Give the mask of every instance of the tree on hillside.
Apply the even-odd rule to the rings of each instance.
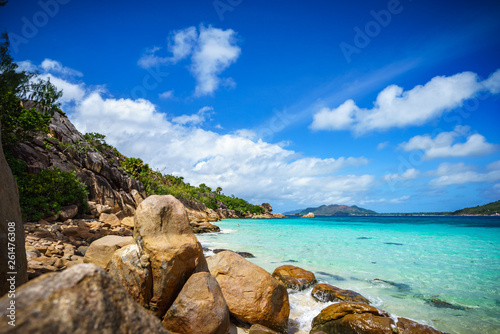
[[[58,91],[56,87],[48,80],[44,80],[40,78],[38,73],[21,70],[15,62],[10,54],[10,45],[9,38],[7,33],[3,33],[2,36],[3,41],[0,45],[0,116],[2,135],[2,144],[7,147],[23,141],[30,140],[36,132],[47,132],[51,117],[53,116],[54,112],[61,112],[60,105],[57,101],[62,95],[62,91]],[[23,108],[23,102],[28,101],[34,101],[38,109],[34,107],[29,109]]]

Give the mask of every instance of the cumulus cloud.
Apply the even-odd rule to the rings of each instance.
[[[428,174],[438,176],[430,181],[430,185],[436,187],[443,187],[453,185],[458,185],[472,183],[492,183],[500,180],[500,160],[487,165],[485,170],[479,171],[473,166],[466,165],[463,163],[452,164],[448,163],[442,163],[437,170],[431,172]]]
[[[82,73],[73,69],[66,67],[65,67],[59,62],[54,60],[48,59],[44,59],[46,60],[43,60],[40,66],[45,72],[61,75],[66,76],[73,76],[82,77],[83,75]]]
[[[172,122],[182,125],[199,125],[205,122],[206,118],[210,116],[211,112],[213,111],[213,107],[202,107],[196,114],[188,115],[183,115],[172,118]]]
[[[382,177],[383,180],[387,182],[403,181],[415,179],[419,176],[420,172],[414,168],[410,168],[412,169],[407,169],[404,173],[400,174],[396,173],[392,174],[387,174]]]
[[[478,75],[472,72],[459,73],[452,76],[436,76],[424,85],[419,85],[405,92],[402,87],[395,85],[390,85],[379,93],[372,109],[358,107],[353,100],[348,100],[335,109],[323,108],[314,115],[310,128],[314,130],[351,130],[357,135],[375,131],[383,131],[395,127],[400,128],[424,124],[433,119],[440,117],[443,113],[461,106],[465,100],[472,98],[480,92],[486,91],[495,94],[500,93],[500,70],[496,70],[487,80],[480,81]]]
[[[232,64],[236,61],[241,53],[241,48],[237,45],[236,32],[230,29],[224,30],[210,26],[206,27],[201,25],[198,31],[195,27],[191,27],[173,32],[171,35],[168,47],[171,56],[163,57],[158,56],[156,53],[162,49],[156,47],[149,50],[139,59],[138,64],[144,68],[148,68],[162,64],[167,64],[171,65],[176,63],[191,56],[191,64],[189,68],[191,73],[196,80],[195,96],[200,96],[211,95],[222,85],[230,87],[234,87],[236,82],[231,78],[220,78],[220,74]]]
[[[168,118],[166,114],[159,111],[156,105],[145,99],[116,99],[102,90],[91,89],[82,84],[76,84],[51,75],[51,80],[60,88],[66,88],[62,106],[80,132],[97,132],[106,135],[106,141],[128,156],[141,158],[155,168],[165,173],[184,176],[187,181],[195,185],[205,183],[212,187],[221,186],[226,194],[234,194],[256,203],[267,201],[285,201],[302,205],[312,205],[328,203],[352,203],[373,187],[376,182],[374,175],[365,174],[359,175],[342,173],[344,169],[369,164],[365,157],[343,157],[322,159],[304,156],[292,150],[286,149],[284,144],[274,144],[259,140],[254,131],[242,129],[226,134],[219,134],[200,127],[213,111],[212,107],[204,107],[194,114]]]
[[[169,90],[159,94],[159,98],[167,100],[165,99],[173,99],[174,97],[174,92],[173,90]]]
[[[487,142],[484,136],[477,134],[470,134],[470,128],[467,126],[456,126],[453,132],[442,132],[433,138],[429,135],[419,135],[412,138],[407,142],[400,144],[400,147],[406,151],[424,150],[424,159],[428,160],[440,158],[470,157],[487,155],[492,153],[498,149],[497,145],[492,144]],[[462,143],[454,143],[459,139],[466,136],[466,141]]]
[[[84,84],[71,82],[65,79],[73,77],[81,77],[83,74],[73,69],[63,66],[60,62],[49,59],[44,59],[40,65],[37,65],[28,60],[17,62],[18,67],[20,70],[32,72],[39,72],[39,79],[48,80],[58,89],[63,91],[63,95],[59,101],[63,103],[67,103],[79,101],[85,96],[86,92]]]

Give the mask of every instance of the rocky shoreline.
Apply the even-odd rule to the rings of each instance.
[[[442,333],[430,327],[402,318],[396,318],[370,305],[369,300],[355,292],[324,284],[318,284],[314,274],[301,268],[289,265],[279,267],[271,274],[247,260],[242,255],[226,250],[214,250],[215,255],[206,258],[193,230],[188,212],[182,203],[173,196],[150,196],[138,205],[134,218],[114,219],[113,214],[106,214],[107,221],[69,218],[64,221],[27,223],[25,227],[29,282],[19,287],[16,293],[16,328],[1,322],[0,333],[40,332],[62,332],[91,333],[90,324],[102,332],[191,333],[288,333],[290,308],[288,294],[312,287],[312,297],[319,302],[337,302],[325,308],[313,320],[311,333],[408,333]],[[0,314],[4,317],[9,300],[6,295],[0,301]],[[65,305],[71,305],[71,311],[64,309]],[[95,207],[99,211],[107,207]]]

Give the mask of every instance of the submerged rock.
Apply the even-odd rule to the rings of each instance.
[[[79,264],[59,273],[47,274],[33,280],[19,288],[16,293],[16,306],[15,328],[4,321],[0,321],[0,333],[49,333],[53,334],[68,333],[169,333],[162,325],[160,320],[136,303],[122,286],[116,282],[101,267],[91,264]],[[6,320],[10,299],[6,296],[0,300],[0,315],[2,319]]]
[[[251,324],[259,324],[281,333],[287,333],[288,327],[288,319],[290,310],[289,305],[288,294],[286,288],[262,268],[252,263],[235,253],[229,251],[225,251],[212,256],[207,259],[208,264],[211,274],[217,279],[232,316],[239,320]]]
[[[230,316],[228,307],[216,279],[209,273],[205,272],[201,272],[192,275],[186,283],[174,302],[166,314],[163,320],[163,326],[174,333],[187,334],[195,333],[214,334],[224,334],[228,333],[230,324]]]
[[[291,289],[300,291],[305,289],[311,286],[317,282],[314,273],[292,265],[284,265],[275,269],[272,275],[275,278],[286,287]]]
[[[355,302],[370,304],[369,300],[364,297],[360,294],[354,291],[348,290],[344,290],[334,286],[327,284],[322,283],[316,285],[313,289],[311,293],[313,298],[321,302],[334,302],[338,301]]]

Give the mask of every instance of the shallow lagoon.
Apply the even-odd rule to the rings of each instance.
[[[397,316],[407,317],[449,333],[500,333],[500,219],[494,217],[326,217],[325,218],[303,219],[298,218],[267,220],[240,219],[217,222],[224,233],[197,235],[203,246],[211,248],[225,248],[253,253],[256,257],[250,260],[271,272],[277,267],[284,264],[292,264],[314,272],[319,281],[359,292],[370,300],[372,304]],[[308,332],[312,318],[326,305],[312,300],[309,289],[303,292],[290,294],[291,306],[292,331]]]

